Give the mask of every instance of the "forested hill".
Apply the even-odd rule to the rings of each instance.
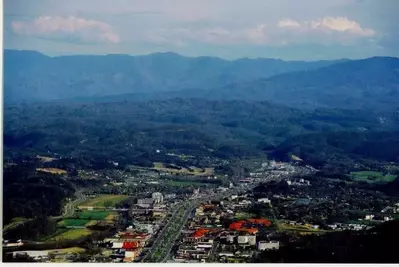
[[[4,133],[5,156],[22,153],[34,155],[49,152],[76,157],[115,159],[121,162],[130,162],[140,159],[152,160],[157,148],[165,151],[211,157],[230,158],[273,153],[280,157],[298,150],[299,155],[312,160],[316,158],[325,163],[330,157],[345,158],[351,153],[360,157],[388,160],[395,160],[395,131],[399,130],[397,118],[390,113],[385,114],[371,111],[354,111],[321,109],[313,111],[305,111],[265,102],[229,101],[212,101],[197,99],[169,99],[171,100],[142,102],[136,101],[127,101],[108,103],[68,103],[8,106],[5,110]],[[384,139],[384,154],[379,150]],[[369,145],[365,148],[361,147],[366,139]],[[393,134],[379,134],[383,131]]]
[[[88,97],[137,93],[146,93],[176,91],[186,89],[208,89],[222,87],[229,84],[246,82],[270,77],[274,75],[292,71],[309,70],[331,65],[339,61],[319,61],[315,62],[285,61],[273,59],[242,59],[229,61],[213,57],[203,57],[191,58],[172,53],[158,53],[142,56],[117,55],[73,56],[50,57],[34,51],[27,51],[5,50],[4,59],[5,100],[6,104],[17,101],[48,100],[66,99],[80,97]]]

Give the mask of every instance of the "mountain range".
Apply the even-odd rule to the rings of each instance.
[[[172,53],[158,53],[141,56],[118,55],[78,56],[70,56],[50,57],[34,51],[5,50],[5,103],[80,99],[87,100],[115,99],[148,100],[174,98],[197,98],[211,100],[240,100],[267,101],[299,108],[321,108],[370,109],[394,111],[398,108],[399,92],[399,58],[377,57],[359,60],[318,61],[314,62],[286,61],[271,59],[241,59],[229,61],[213,57],[203,57],[191,58]]]
[[[56,100],[80,97],[94,97],[123,94],[164,92],[186,90],[204,90],[217,88],[232,84],[238,84],[271,77],[271,76],[288,72],[306,70],[311,70],[331,65],[336,61],[325,61],[309,62],[293,61],[289,62],[275,59],[241,59],[230,61],[212,57],[203,57],[191,58],[172,53],[157,53],[144,56],[113,55],[97,56],[70,56],[50,57],[34,51],[4,50],[6,102],[37,100]]]

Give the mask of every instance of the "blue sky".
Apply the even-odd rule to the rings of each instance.
[[[4,44],[7,49],[35,50],[51,55],[86,54],[128,54],[132,55],[171,51],[188,56],[199,56],[208,55],[231,59],[243,57],[258,57],[279,58],[289,60],[311,60],[345,58],[363,58],[373,56],[399,56],[399,19],[396,13],[399,8],[399,0],[228,0],[64,0],[4,0]]]

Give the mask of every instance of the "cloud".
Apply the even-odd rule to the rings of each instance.
[[[373,29],[364,28],[357,22],[344,17],[325,17],[319,20],[303,21],[297,21],[290,19],[284,19],[272,24],[259,24],[249,27],[197,27],[193,26],[191,27],[172,29],[164,29],[156,31],[151,31],[147,36],[146,41],[164,45],[184,46],[193,42],[222,45],[285,45],[302,43],[325,44],[353,44],[359,39],[375,37],[376,33]]]
[[[30,22],[17,21],[13,21],[11,25],[13,32],[19,35],[23,35],[41,38],[56,39],[65,39],[74,40],[86,43],[98,42],[103,43],[119,43],[120,39],[119,35],[115,33],[110,25],[104,22],[71,16],[67,17],[53,16],[41,16]]]
[[[299,22],[289,19],[283,19],[278,22],[278,27],[281,28],[296,28],[301,27],[301,24]]]
[[[289,19],[280,20],[277,25],[280,28],[287,29],[295,31],[305,33],[309,32],[328,33],[332,32],[343,33],[351,35],[355,37],[372,37],[377,33],[372,29],[366,28],[362,28],[358,22],[349,19],[345,17],[324,17],[324,18],[317,20],[300,22]]]
[[[266,44],[268,39],[266,29],[267,29],[266,25],[261,24],[254,27],[238,29],[230,29],[223,27],[208,27],[192,29],[193,28],[164,29],[149,32],[145,39],[150,42],[165,45],[167,44],[177,46],[184,46],[191,42],[196,42],[208,44],[223,45],[246,44]]]

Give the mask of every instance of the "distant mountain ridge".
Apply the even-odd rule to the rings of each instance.
[[[354,60],[336,63],[332,65],[311,70],[291,72],[277,75],[266,79],[261,79],[247,83],[231,84],[215,90],[207,90],[191,92],[186,91],[182,94],[188,96],[211,99],[240,99],[258,101],[269,101],[299,108],[321,108],[366,109],[388,110],[391,111],[399,110],[399,59],[388,57],[374,57],[362,60]]]
[[[221,87],[231,84],[249,82],[255,80],[268,78],[274,75],[295,71],[318,69],[341,61],[319,61],[313,62],[291,61],[285,61],[274,59],[241,59],[230,61],[214,57],[201,57],[191,58],[172,53],[158,53],[140,56],[118,55],[99,55],[85,56],[85,55],[49,57],[35,51],[4,50],[5,74],[5,102],[40,100],[57,100],[81,97],[94,97],[110,95],[177,91],[189,89],[203,90]]]

